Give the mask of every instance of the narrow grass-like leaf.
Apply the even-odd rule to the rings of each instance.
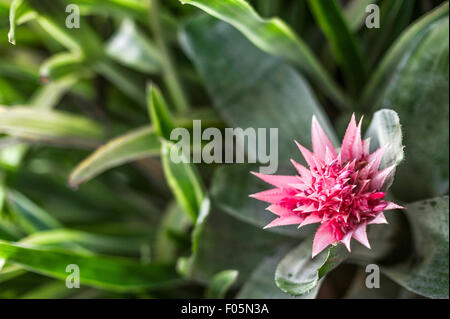
[[[236,280],[238,276],[239,272],[235,270],[226,270],[217,274],[212,278],[210,283],[207,288],[205,295],[205,298],[212,299],[221,299],[225,298],[227,292]]]
[[[66,271],[67,266],[73,264],[79,267],[80,282],[81,286],[86,285],[108,290],[129,291],[136,291],[165,286],[176,283],[179,278],[172,266],[160,264],[142,264],[131,259],[104,257],[72,253],[65,251],[56,249],[40,248],[29,246],[27,247],[2,241],[0,241],[0,258],[4,258],[9,262],[19,265],[30,271],[36,272],[51,277],[66,280],[68,274]]]
[[[60,53],[53,56],[48,59],[41,65],[40,72],[41,79],[46,82],[47,81],[56,81],[73,74],[77,74],[80,75],[89,73],[86,67],[86,62],[83,56],[78,53],[72,53],[68,52],[66,53]]]
[[[356,32],[364,23],[368,13],[366,11],[367,6],[371,4],[375,4],[379,1],[375,0],[351,0],[347,5],[343,11],[343,14],[345,18],[346,22],[348,26],[352,32]]]
[[[147,88],[147,103],[149,110],[150,118],[156,133],[161,137],[169,141],[172,130],[176,127],[173,123],[171,115],[166,102],[161,92],[157,86],[153,84],[149,84]]]
[[[119,62],[138,71],[150,73],[159,73],[161,70],[160,53],[156,47],[145,35],[140,32],[134,22],[131,20],[126,19],[122,23],[117,33],[113,35],[106,45],[106,53],[111,57],[115,59]]]
[[[358,46],[346,23],[341,10],[336,0],[309,0],[308,3],[310,8],[318,23],[330,44],[332,52],[338,62],[342,68],[347,79],[348,85],[354,95],[359,92],[361,86],[365,83],[366,75],[366,69]]]
[[[19,107],[9,108],[0,106],[0,132],[6,134],[18,137],[28,142],[33,142],[46,143],[58,145],[80,147],[92,147],[98,144],[103,136],[102,129],[95,122],[83,117],[59,111],[55,111],[37,110],[30,107]]]
[[[211,15],[226,22],[231,24],[246,36],[251,42],[262,50],[270,54],[284,58],[298,65],[308,76],[312,78],[317,85],[323,88],[326,93],[344,108],[350,107],[351,103],[342,91],[327,73],[323,67],[303,41],[292,31],[288,25],[278,18],[267,20],[262,19],[246,1],[242,0],[216,0],[212,1],[204,0],[180,0],[181,3],[194,5]]]
[[[206,197],[203,184],[194,165],[190,161],[190,154],[184,154],[182,149],[178,145],[167,141],[163,141],[161,149],[161,158],[166,179],[177,201],[180,205],[190,217],[193,222],[195,222],[200,211],[201,206]]]
[[[28,5],[25,0],[13,0],[10,5],[9,17],[10,23],[10,29],[8,34],[9,42],[14,45],[15,45],[16,41],[15,34],[16,24],[20,24],[20,20],[23,20],[24,17],[28,15],[32,14],[30,7]]]
[[[47,212],[42,209],[22,194],[13,190],[9,190],[7,193],[7,201],[9,210],[13,217],[14,221],[28,234],[39,232],[45,230],[57,229],[63,226]]]
[[[98,149],[91,155],[82,162],[74,169],[69,178],[69,185],[75,188],[79,185],[91,179],[105,171],[113,167],[121,165],[129,162],[160,154],[161,145],[158,136],[152,128],[148,127],[143,127],[112,140]]]

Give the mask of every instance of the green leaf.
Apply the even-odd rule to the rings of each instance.
[[[176,283],[179,278],[173,267],[161,264],[142,264],[131,259],[93,256],[67,252],[56,249],[35,248],[31,247],[24,247],[6,242],[0,240],[0,258],[4,258],[9,262],[22,266],[28,270],[65,281],[69,273],[66,272],[66,267],[71,264],[77,265],[80,270],[80,284],[108,290],[129,291],[137,291],[145,289],[161,287]]]
[[[277,286],[283,291],[295,296],[301,296],[308,293],[317,287],[321,278],[338,266],[348,257],[348,253],[345,247],[341,245],[327,249],[314,258],[311,258],[311,253],[312,245],[310,240],[306,240],[286,255],[279,264],[276,270],[275,279]]]
[[[379,1],[375,0],[353,0],[348,3],[343,12],[346,22],[351,31],[355,32],[356,31],[363,26],[367,15],[366,11],[366,7],[371,4],[375,4]]]
[[[242,0],[227,0],[219,1],[197,0],[180,0],[181,3],[193,5],[203,10],[209,14],[232,25],[241,32],[256,46],[262,50],[272,55],[284,58],[294,63],[320,86],[324,89],[325,93],[343,107],[350,107],[350,103],[348,99],[334,81],[332,80],[323,67],[303,41],[292,31],[288,25],[278,18],[267,20],[262,19],[246,1]],[[242,58],[243,56],[235,55]]]
[[[407,206],[407,210],[406,215],[411,223],[414,240],[415,251],[413,256],[407,261],[401,264],[393,266],[387,266],[382,269],[391,279],[409,290],[426,297],[433,298],[449,298],[449,196],[444,196],[414,203]]]
[[[205,294],[205,298],[212,299],[221,299],[225,298],[227,292],[236,280],[238,276],[239,272],[235,270],[226,270],[216,274],[211,280],[210,284],[208,286]]]
[[[156,261],[163,262],[173,262],[178,258],[180,250],[179,243],[174,240],[173,235],[174,234],[181,236],[188,233],[189,229],[192,225],[190,218],[186,215],[181,207],[175,203],[171,203],[165,211],[158,227],[158,232],[155,239],[154,250],[154,257]]]
[[[404,147],[402,143],[402,130],[399,118],[395,111],[386,109],[382,109],[374,114],[372,121],[365,136],[371,138],[371,149],[373,151],[382,146],[386,148],[379,168],[385,168],[394,165],[398,165],[403,161],[404,155]],[[393,181],[395,172],[392,172],[385,183],[385,189],[389,188]]]
[[[258,264],[266,257],[274,254],[281,244],[293,244],[294,240],[287,237],[264,231],[264,230],[242,222],[231,216],[215,208],[210,209],[210,205],[209,200],[205,200],[198,218],[192,233],[192,254],[187,258],[182,258],[179,260],[178,269],[184,276],[202,283],[208,283],[214,275],[223,270],[228,269],[234,269],[240,273],[236,283],[241,283],[245,281],[253,271]]]
[[[121,136],[114,139],[99,148],[75,168],[70,175],[69,180],[69,185],[75,188],[81,184],[91,179],[109,169],[129,162],[157,155],[160,153],[161,144],[158,137],[152,128],[148,127],[143,127]]]
[[[161,92],[158,87],[151,83],[147,88],[147,103],[151,120],[157,134],[161,137],[167,140],[170,140],[170,135],[172,131],[175,127],[172,120],[167,104]]]
[[[378,105],[383,96],[381,94],[392,80],[392,75],[396,70],[399,65],[404,67],[404,63],[399,64],[403,58],[407,58],[421,42],[425,36],[439,24],[443,18],[448,17],[449,9],[449,5],[446,1],[444,4],[423,16],[410,26],[391,47],[385,55],[366,86],[364,90],[359,104],[370,110],[374,105]],[[386,107],[386,105],[381,105],[381,107]]]
[[[319,25],[329,42],[333,54],[343,70],[346,76],[348,85],[354,95],[358,94],[361,87],[365,82],[366,76],[366,68],[363,61],[361,53],[357,44],[347,25],[340,8],[336,0],[309,0],[308,4]]]
[[[63,227],[60,223],[49,214],[23,195],[17,191],[9,190],[6,195],[9,210],[13,215],[14,221],[19,224],[24,231],[29,234],[42,231],[43,230],[49,230]]]
[[[267,189],[267,184],[261,183],[258,179],[249,173],[257,169],[255,166],[247,165],[234,165],[236,166],[222,167],[217,168],[214,174],[210,191],[212,200],[219,209],[242,221],[248,223],[261,229],[272,221],[276,216],[266,210],[266,204],[248,197],[250,195]],[[270,228],[265,231],[296,238],[304,238],[313,234],[313,226],[306,226],[299,231],[296,225],[290,226]]]
[[[86,68],[86,61],[83,56],[82,56],[77,53],[64,52],[66,53],[60,53],[53,56],[48,59],[41,65],[40,72],[41,79],[45,81],[56,81],[73,74],[83,75],[87,75],[90,73]]]
[[[132,20],[125,19],[122,23],[117,33],[113,35],[106,45],[106,52],[110,57],[115,59],[124,65],[139,71],[152,74],[161,72],[160,53],[154,44],[140,31]]]
[[[57,145],[89,148],[97,145],[103,136],[102,129],[94,122],[86,118],[68,113],[59,111],[36,110],[30,107],[19,107],[7,108],[0,105],[0,132],[6,134],[18,137],[28,142],[32,142],[47,143]]]
[[[10,5],[9,19],[10,23],[10,29],[8,34],[9,42],[14,45],[15,45],[16,41],[15,33],[16,25],[20,24],[22,19],[22,23],[25,17],[30,15],[31,11],[30,7],[28,5],[25,0],[13,0]]]
[[[35,233],[20,240],[20,243],[38,246],[61,247],[72,248],[78,246],[84,248],[83,251],[87,252],[89,251],[103,254],[120,255],[139,255],[142,247],[147,239],[128,236],[125,237],[100,235],[74,230],[66,229],[54,229],[52,230],[46,230]]]
[[[65,10],[69,2],[62,0],[25,0],[33,10],[35,10],[38,15],[37,20],[40,26],[53,38],[66,48],[73,52],[78,52],[90,58],[95,58],[103,56],[102,43],[98,36],[85,20],[81,19],[80,22],[80,28],[74,28],[70,29],[66,27],[67,14]]]
[[[276,284],[274,279],[274,275],[278,264],[286,252],[286,249],[281,249],[276,255],[267,257],[258,265],[252,273],[247,281],[246,281],[237,295],[236,298],[241,299],[281,299],[292,298],[292,296],[281,291]],[[316,297],[320,287],[320,283],[309,293],[296,298],[303,299],[313,299]]]
[[[395,110],[402,121],[403,128],[406,162],[398,168],[396,175],[396,182],[393,186],[393,192],[399,198],[405,201],[409,201],[443,195],[449,191],[449,154],[448,150],[449,138],[448,132],[449,122],[449,94],[448,90],[449,82],[449,20],[448,16],[439,20],[411,53],[396,69],[389,86],[383,94],[378,107],[386,107]]]
[[[195,222],[199,213],[202,204],[206,197],[203,184],[194,165],[190,163],[190,158],[186,156],[177,144],[165,141],[163,140],[161,150],[161,159],[166,180],[180,206],[184,209],[193,222]]]
[[[381,54],[386,51],[393,42],[410,22],[415,4],[414,1],[404,0],[388,0],[381,3],[380,16],[380,28],[369,29],[367,40],[368,45],[367,52],[367,64],[371,67],[377,62]]]
[[[310,133],[312,116],[315,115],[332,141],[337,145],[337,139],[326,115],[322,110],[308,84],[294,69],[278,59],[270,56],[254,47],[250,42],[231,26],[208,17],[203,17],[188,24],[184,30],[182,43],[185,51],[194,63],[201,76],[217,110],[231,127],[249,128],[266,128],[269,136],[269,128],[278,128],[278,145],[279,163],[281,167],[291,166],[288,158],[299,158],[299,153],[293,140],[296,139],[305,145],[310,145]]]
[[[119,17],[120,18],[126,16],[130,18],[138,20],[145,23],[148,15],[148,7],[147,3],[139,0],[111,0],[107,1],[101,0],[71,0],[70,2],[79,6],[80,8],[81,14],[86,15],[105,15],[105,14]]]

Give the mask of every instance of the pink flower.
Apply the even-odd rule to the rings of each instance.
[[[316,256],[330,244],[336,245],[341,241],[350,252],[350,238],[354,238],[370,250],[370,245],[367,237],[366,228],[367,224],[379,224],[388,223],[382,211],[405,208],[394,203],[384,200],[386,187],[385,180],[393,171],[396,165],[378,170],[385,150],[384,146],[369,154],[369,139],[362,141],[361,136],[361,128],[362,118],[357,127],[353,114],[346,132],[339,155],[315,118],[312,119],[312,139],[313,153],[296,142],[309,168],[291,160],[300,175],[289,176],[253,174],[276,188],[250,195],[254,198],[272,204],[266,209],[279,216],[264,228],[287,225],[298,224],[299,228],[309,224],[320,223],[313,242],[312,257]]]

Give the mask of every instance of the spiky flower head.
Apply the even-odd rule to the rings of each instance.
[[[250,195],[254,198],[272,204],[266,209],[279,216],[264,228],[287,225],[298,224],[299,228],[309,224],[320,223],[313,242],[312,256],[315,256],[331,244],[335,245],[342,242],[350,252],[350,242],[352,237],[370,249],[370,245],[367,237],[366,226],[370,224],[379,224],[388,223],[382,211],[405,208],[394,203],[384,200],[388,177],[393,173],[395,166],[379,169],[385,148],[381,147],[372,153],[369,152],[370,139],[362,140],[361,135],[361,128],[362,118],[357,126],[353,115],[345,133],[340,152],[338,154],[332,144],[315,118],[312,119],[312,152],[296,142],[309,168],[291,160],[299,175],[289,176],[253,174],[276,188]]]

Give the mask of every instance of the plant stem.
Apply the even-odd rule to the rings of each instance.
[[[150,0],[150,4],[149,8],[150,12],[149,16],[150,20],[150,26],[157,45],[161,53],[163,73],[163,77],[168,89],[169,93],[174,104],[174,108],[179,112],[185,111],[189,108],[188,101],[185,95],[177,74],[175,70],[168,46],[163,35],[163,31],[161,25],[159,10],[159,0]]]

